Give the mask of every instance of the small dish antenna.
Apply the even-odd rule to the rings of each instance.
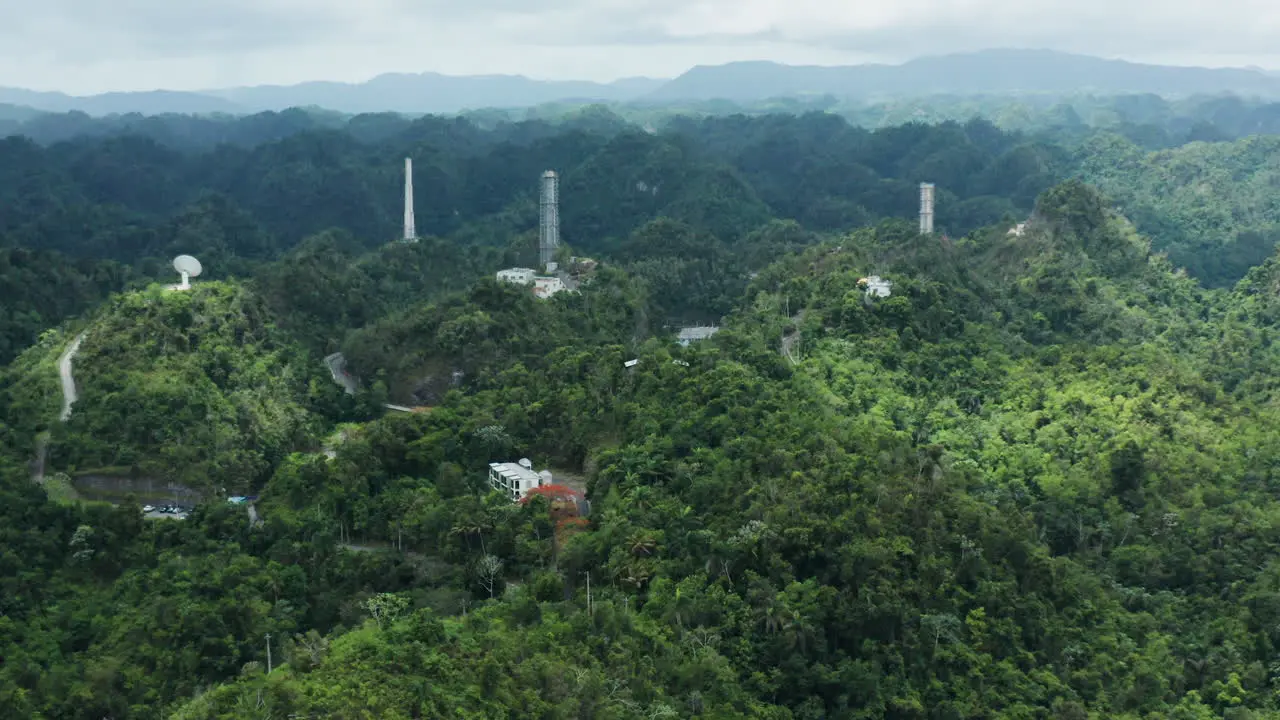
[[[188,255],[179,255],[173,261],[173,267],[181,276],[181,283],[177,289],[185,290],[190,288],[190,278],[199,276],[202,272],[202,268],[201,264],[195,257]]]

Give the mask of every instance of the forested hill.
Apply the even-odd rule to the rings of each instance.
[[[1280,142],[1272,136],[1253,137],[1230,143],[1197,142],[1148,154],[1126,139],[1110,134],[1101,134],[1090,139],[1079,151],[1082,175],[1122,206],[1126,215],[1159,241],[1157,246],[1168,251],[1171,260],[1211,286],[1229,286],[1273,253],[1280,235],[1280,205],[1271,190],[1280,180],[1276,159],[1280,158]]]
[[[22,138],[0,139],[0,247],[40,251],[36,254],[10,254],[1,269],[12,298],[0,311],[7,332],[0,359],[33,342],[38,333],[124,287],[172,276],[167,262],[179,252],[199,255],[212,279],[259,276],[270,286],[268,294],[297,305],[314,292],[344,302],[328,279],[347,274],[354,290],[400,271],[376,259],[349,269],[350,261],[400,236],[403,157],[414,157],[417,229],[439,253],[420,252],[415,265],[452,288],[505,266],[531,264],[536,235],[538,178],[548,167],[560,172],[562,238],[575,252],[633,264],[647,263],[654,282],[675,282],[685,271],[671,268],[701,257],[701,295],[701,308],[672,295],[665,311],[675,320],[725,313],[747,274],[768,261],[772,252],[882,219],[915,215],[919,179],[930,178],[939,184],[938,227],[953,234],[1029,213],[1036,194],[1062,176],[1062,150],[982,123],[914,126],[871,132],[852,127],[834,116],[688,119],[654,135],[609,118],[584,116],[581,126],[526,122],[485,130],[463,119],[426,118],[412,122],[373,116],[353,119],[342,129],[315,129],[248,146],[187,153],[135,135],[85,138],[44,147]],[[60,275],[74,277],[71,297],[48,296],[48,279]],[[302,312],[318,319],[345,311],[319,298]],[[801,225],[790,230],[776,223],[789,217]],[[329,275],[309,278],[298,264]],[[414,293],[437,286],[425,277]],[[328,338],[353,328],[344,322]]]
[[[345,400],[322,366],[275,326],[277,321],[261,298],[239,285],[205,281],[183,293],[158,285],[112,298],[74,329],[82,339],[72,367],[79,411],[59,419],[63,398],[55,362],[70,342],[71,334],[51,332],[0,373],[0,406],[6,410],[8,431],[0,440],[19,457],[35,447],[38,434],[47,434],[49,466],[81,473],[157,478],[201,490],[214,487],[246,492],[265,481],[281,458],[293,451],[318,448],[324,430],[323,415],[338,416]]]
[[[682,351],[658,342],[643,347],[635,371],[623,371],[617,349],[585,342],[515,368],[485,389],[427,417],[391,422],[342,452],[351,452],[369,489],[404,474],[444,479],[471,437],[592,471],[592,525],[556,550],[551,573],[538,569],[495,601],[451,618],[382,596],[378,618],[327,643],[301,642],[288,667],[266,678],[258,671],[191,702],[179,718],[222,718],[251,701],[277,712],[495,717],[515,707],[523,717],[1015,718],[1277,717],[1271,684],[1275,587],[1274,478],[1274,353],[1263,329],[1275,310],[1273,267],[1260,268],[1236,294],[1206,293],[1148,253],[1146,242],[1084,186],[1067,184],[1041,198],[1038,224],[1021,239],[985,232],[952,247],[921,245],[909,226],[862,231],[762,272],[750,301],[714,341]],[[440,515],[452,502],[406,485],[381,491],[368,524],[427,553],[459,543]],[[513,577],[523,572],[538,527],[494,508],[466,525]],[[297,512],[353,469],[299,464],[277,476],[272,501]],[[872,267],[896,282],[891,298],[869,299],[856,280]],[[798,336],[794,363],[779,352],[781,337]],[[590,612],[582,574],[594,579]]]
[[[1207,290],[1176,269],[1090,186],[1070,181],[1041,193],[1023,236],[996,225],[947,242],[923,241],[912,223],[893,220],[832,237],[760,269],[716,336],[683,349],[662,333],[643,332],[647,282],[610,268],[577,295],[541,301],[487,279],[444,301],[393,313],[369,329],[365,369],[445,353],[469,363],[467,380],[428,412],[396,414],[344,427],[320,449],[276,457],[256,505],[264,524],[252,529],[241,508],[210,502],[180,523],[140,521],[138,509],[48,505],[9,456],[4,485],[0,708],[7,716],[45,718],[437,717],[650,718],[1276,718],[1277,550],[1276,350],[1270,330],[1280,315],[1279,267],[1268,259],[1232,290]],[[99,328],[136,314],[152,342],[189,343],[157,353],[117,347],[128,368],[154,354],[160,373],[227,368],[254,383],[272,383],[274,333],[254,321],[270,312],[232,284],[213,283],[190,296],[130,294],[105,310]],[[487,462],[521,456],[587,488],[590,517],[568,523],[542,499],[520,504],[485,490]],[[873,297],[860,280],[873,272],[893,282],[890,297]],[[216,314],[231,303],[248,304],[244,320]],[[315,407],[333,422],[351,408]],[[101,410],[86,392],[83,423]],[[244,333],[243,359],[225,352]],[[84,346],[99,364],[112,354]]]
[[[1280,133],[1280,103],[1218,92],[1171,98],[1153,94],[1100,94],[1074,89],[1070,92],[1027,95],[978,94],[919,94],[872,100],[849,99],[827,94],[734,103],[726,100],[686,101],[665,103],[561,101],[518,110],[490,108],[469,111],[458,115],[486,129],[538,120],[593,132],[613,131],[631,125],[662,129],[674,118],[778,115],[816,112],[836,114],[858,127],[875,129],[910,123],[965,122],[974,118],[986,119],[1004,130],[1045,133],[1058,141],[1074,141],[1098,129],[1120,132],[1147,149],[1161,149],[1188,142],[1232,140],[1250,135]],[[85,137],[143,135],[172,148],[207,151],[223,143],[246,147],[317,129],[346,129],[365,139],[384,137],[407,128],[417,116],[385,112],[347,114],[306,106],[242,115],[147,114],[132,112],[96,117],[81,112],[46,113],[0,104],[0,136],[23,135],[45,145]]]
[[[419,231],[441,237],[504,211],[521,225],[499,228],[508,232],[525,230],[531,220],[517,214],[530,203],[542,170],[555,168],[562,176],[563,226],[568,242],[594,252],[658,215],[695,222],[731,240],[771,216],[794,219],[815,230],[845,229],[879,217],[913,215],[918,178],[932,178],[940,187],[939,224],[957,234],[999,219],[1004,212],[1027,211],[1036,194],[1060,176],[1057,148],[975,121],[964,125],[908,126],[872,132],[854,128],[835,117],[814,114],[801,117],[721,118],[675,122],[662,134],[649,134],[624,123],[579,127],[526,121],[487,131],[463,119],[424,118],[411,123],[374,117],[354,120],[341,130],[313,130],[243,148],[226,147],[190,155],[133,135],[73,141],[43,148],[17,137],[0,141],[0,195],[10,209],[0,220],[6,243],[125,260],[167,252],[192,219],[180,211],[200,207],[210,193],[231,200],[231,206],[208,208],[227,238],[220,243],[244,257],[270,256],[321,230],[344,227],[372,248],[398,236],[403,157],[414,156]],[[270,235],[269,244],[250,232],[230,233],[243,211]]]
[[[281,717],[796,718],[1278,719],[1280,597],[1276,322],[1280,312],[1272,139],[1190,143],[1153,151],[1129,133],[1085,131],[1060,140],[1004,131],[983,120],[862,130],[831,114],[674,118],[653,133],[596,110],[556,123],[281,113],[214,127],[194,118],[151,118],[144,130],[44,143],[0,139],[0,477],[0,717],[58,720]],[[562,251],[602,261],[579,292],[542,300],[492,277],[497,268],[535,264],[538,176],[549,167],[560,172]],[[513,502],[487,485],[487,463],[527,457],[591,502]],[[108,506],[76,495],[94,477],[134,488],[181,488],[204,499],[183,521],[146,518],[135,495]],[[398,243],[403,157],[414,157],[419,243]],[[921,237],[914,221],[919,181],[937,183],[937,234]],[[189,292],[169,291],[171,257],[196,253],[207,269]],[[341,350],[360,390],[345,395],[321,359]],[[711,339],[680,347],[673,330],[691,322],[722,326]],[[79,389],[71,414],[59,415],[63,367]],[[870,274],[892,282],[890,297],[867,294]],[[254,494],[253,515],[222,498]]]
[[[297,111],[244,118],[230,123],[190,117],[148,117],[121,136],[109,120],[74,126],[72,140],[43,146],[18,136],[0,140],[0,293],[0,360],[7,359],[65,318],[87,310],[111,293],[169,277],[168,260],[181,252],[199,254],[213,279],[255,276],[267,284],[264,293],[312,349],[331,351],[348,330],[505,266],[531,264],[537,223],[536,182],[542,171],[554,167],[561,175],[563,237],[574,251],[615,261],[671,289],[658,323],[708,321],[728,310],[747,278],[778,252],[887,218],[914,217],[920,180],[938,185],[937,227],[951,237],[994,223],[1025,220],[1039,191],[1074,174],[1102,188],[1172,260],[1210,287],[1229,287],[1275,248],[1277,211],[1267,198],[1269,139],[1249,138],[1229,143],[1194,143],[1153,153],[1116,133],[1070,133],[1071,142],[1001,130],[981,120],[863,130],[829,114],[671,118],[660,132],[646,132],[596,107],[555,123],[536,121],[483,125],[466,119],[429,117],[411,121],[391,114],[333,118]],[[399,235],[402,158],[415,157],[417,228],[434,239],[406,265],[377,249]],[[424,274],[422,284],[403,274],[409,266]]]
[[[1280,315],[1270,139],[1188,144],[1153,152],[1123,134],[1084,132],[1067,145],[973,121],[862,130],[831,114],[674,118],[652,133],[595,110],[558,124],[286,113],[246,120],[218,142],[176,142],[199,121],[158,117],[146,131],[41,144],[21,137],[0,141],[0,351],[8,365],[0,374],[0,717],[66,719],[297,717],[1035,719],[1278,718],[1277,445],[1275,322]],[[542,300],[492,277],[497,268],[534,264],[538,176],[559,171],[564,253],[602,261],[579,291]],[[204,500],[182,521],[148,518],[128,495],[112,507],[74,494],[92,477],[200,493]],[[590,502],[512,501],[487,485],[488,463],[527,457]],[[398,243],[403,157],[414,157],[419,243]],[[169,291],[171,257],[196,253],[208,269],[188,292]],[[937,183],[937,234],[921,237],[915,223],[919,181]],[[354,396],[339,388],[322,359],[340,350],[359,381]],[[681,348],[673,330],[687,323],[718,323],[713,338]],[[69,416],[59,415],[63,367],[80,392]],[[893,283],[888,298],[866,292],[871,274]],[[257,495],[251,515],[224,495]]]

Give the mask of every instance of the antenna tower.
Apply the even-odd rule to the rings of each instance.
[[[934,184],[930,183],[920,183],[920,233],[924,235],[930,235],[933,233],[934,221]]]
[[[556,249],[560,246],[560,230],[558,208],[558,177],[555,171],[549,170],[542,174],[540,201],[539,262],[544,268],[554,262]]]
[[[408,242],[416,242],[417,238],[415,225],[414,210],[412,158],[405,158],[404,216],[404,240]]]

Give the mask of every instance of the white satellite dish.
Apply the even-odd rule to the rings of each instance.
[[[201,264],[195,257],[188,255],[179,255],[173,261],[173,268],[181,274],[181,283],[178,288],[184,290],[190,287],[189,281],[191,277],[198,277],[202,272],[202,268]]]

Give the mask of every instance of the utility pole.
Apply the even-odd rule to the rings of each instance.
[[[585,571],[586,579],[586,583],[588,606],[588,613],[590,617],[592,614],[592,600],[590,582],[590,571]]]
[[[271,634],[267,632],[265,636],[267,645],[266,647],[267,651],[267,672],[269,675],[272,670],[272,663],[271,646],[270,644]]]

